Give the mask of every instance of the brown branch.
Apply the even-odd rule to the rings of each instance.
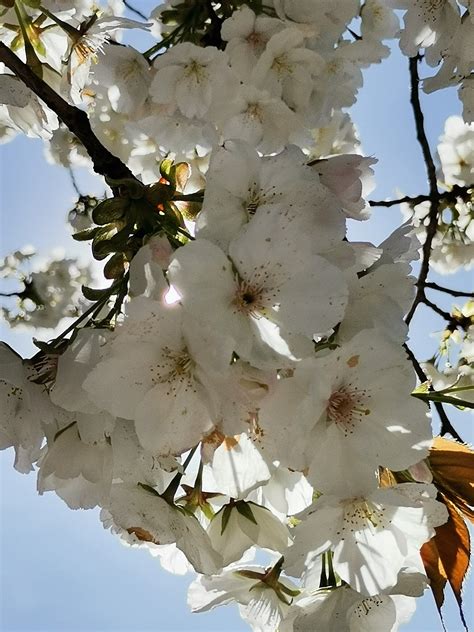
[[[453,185],[452,189],[441,194],[437,194],[437,199],[441,202],[452,204],[459,200],[467,201],[471,198],[474,187],[474,184],[470,184],[465,186]],[[368,200],[369,206],[390,207],[404,203],[408,203],[414,206],[424,202],[433,200],[431,195],[419,195],[417,196],[405,196],[401,198],[390,200]]]
[[[447,322],[451,323],[453,319],[450,313],[441,309],[440,307],[423,295],[420,300],[425,305],[441,317]]]
[[[143,13],[132,5],[128,0],[123,0],[124,5],[128,10],[136,15],[142,19],[146,21],[148,20],[148,17]]]
[[[433,402],[435,408],[440,418],[441,424],[440,434],[443,436],[448,433],[455,439],[460,442],[465,443],[461,437],[455,429],[451,423],[444,409],[443,405],[439,402]]]
[[[415,197],[409,196],[405,196],[401,198],[397,199],[389,200],[369,200],[368,202],[370,206],[385,207],[390,207],[404,203],[415,205],[419,204],[425,201],[430,201],[430,195],[420,195]]]
[[[409,358],[412,363],[417,376],[421,383],[427,382],[428,378],[424,372],[421,366],[413,352],[408,346],[407,343],[404,343],[403,346]]]
[[[99,174],[113,179],[134,178],[133,174],[123,162],[107,150],[98,139],[92,130],[87,114],[78,108],[69,104],[46,83],[40,78],[4,44],[0,41],[0,60],[31,90],[47,105],[79,140],[87,151],[93,163],[94,171]]]
[[[423,294],[422,298],[419,301],[431,309],[448,323],[446,329],[453,332],[458,328],[466,331],[473,324],[474,320],[472,316],[466,316],[461,313],[450,313],[442,309]]]
[[[420,102],[418,65],[419,55],[409,59],[410,81],[411,90],[410,95],[410,100],[414,117],[418,142],[422,150],[429,184],[429,192],[430,210],[428,216],[428,222],[425,239],[422,250],[422,261],[417,283],[417,292],[412,305],[406,317],[405,322],[410,323],[418,306],[425,296],[425,285],[429,271],[430,258],[433,240],[437,229],[440,198],[437,184],[436,169],[424,127],[424,117]]]
[[[456,290],[441,286],[436,283],[432,282],[425,282],[425,288],[432,289],[441,292],[446,293],[454,297],[474,297],[474,292],[465,292]]]

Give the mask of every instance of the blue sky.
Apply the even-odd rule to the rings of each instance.
[[[0,567],[1,579],[0,602],[0,628],[6,632],[67,631],[100,632],[110,631],[137,632],[150,630],[190,632],[196,630],[247,630],[234,608],[219,609],[208,615],[190,615],[185,604],[188,579],[179,578],[162,571],[157,560],[142,551],[125,549],[118,540],[102,529],[97,511],[72,511],[51,492],[40,498],[35,492],[35,475],[23,476],[12,470],[13,452],[0,453]],[[75,197],[66,172],[44,161],[41,142],[20,137],[13,142],[0,148],[1,255],[32,242],[44,255],[59,244],[71,252],[86,252],[87,246],[71,242],[64,218]],[[405,195],[427,192],[426,177],[419,147],[416,142],[409,101],[407,61],[395,50],[391,59],[365,72],[365,85],[353,114],[359,128],[366,154],[380,158],[376,170],[378,186],[372,197],[395,196],[398,187]],[[455,91],[447,90],[425,98],[428,134],[433,146],[442,130],[445,118],[460,111]],[[379,242],[402,221],[398,209],[374,209],[373,220],[351,226],[352,238]],[[437,343],[429,334],[442,328],[441,320],[421,310],[413,324],[411,345],[421,358],[430,356]],[[414,620],[404,629],[419,632],[434,632],[441,629],[430,593],[421,600]],[[29,333],[5,330],[1,337],[23,354],[33,351]],[[473,442],[472,416],[456,414],[457,427],[466,440]],[[101,192],[103,186],[81,171],[78,177],[83,190]],[[465,273],[448,279],[451,285],[460,289],[472,287],[472,275]],[[449,599],[446,617],[451,632],[462,630],[453,605]],[[467,618],[473,621],[472,589],[465,594]],[[432,279],[445,284],[447,279],[433,275]]]

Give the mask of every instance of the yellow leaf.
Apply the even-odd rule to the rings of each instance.
[[[467,518],[474,522],[474,452],[469,446],[441,437],[436,437],[428,458],[435,485]]]
[[[470,557],[470,538],[468,529],[462,516],[455,504],[441,493],[439,499],[446,504],[449,516],[447,523],[436,528],[436,536],[422,546],[421,554],[439,612],[444,602],[444,589],[448,581],[458,604],[461,618],[465,624],[462,608],[462,588],[469,567]]]

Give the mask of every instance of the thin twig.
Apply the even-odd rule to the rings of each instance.
[[[452,435],[457,441],[463,442],[463,440],[452,425],[441,403],[439,402],[432,402],[440,418],[441,425],[440,434],[444,435],[448,433]],[[403,346],[409,358],[412,363],[420,383],[428,382],[428,377],[425,373],[413,352],[405,342]]]
[[[83,196],[79,187],[73,170],[70,164],[67,168],[71,183],[71,184],[79,198],[83,197]]]
[[[415,205],[419,204],[426,201],[430,201],[430,195],[420,195],[415,197],[407,196],[398,199],[388,200],[369,200],[368,202],[370,206],[385,207],[390,207],[404,203]]]
[[[441,292],[446,293],[454,297],[474,297],[474,292],[465,292],[456,290],[441,286],[436,283],[432,282],[425,282],[425,288],[432,289]]]
[[[362,36],[358,34],[348,27],[347,26],[347,30],[351,35],[354,39],[356,41],[362,40]]]
[[[65,338],[65,336],[76,329],[80,323],[92,315],[95,315],[95,312],[100,310],[106,304],[117,288],[120,281],[114,283],[105,291],[103,296],[90,307],[81,315],[66,329],[62,332],[54,339],[53,344],[56,345]]]
[[[9,293],[0,293],[0,297],[7,297],[20,296],[20,293],[16,292],[11,292]]]
[[[412,363],[417,376],[421,383],[426,382],[428,378],[417,359],[412,350],[408,347],[407,343],[404,343],[403,346],[409,358]]]
[[[425,164],[429,186],[429,192],[430,210],[428,216],[428,224],[426,228],[426,235],[422,250],[422,260],[419,274],[417,282],[417,292],[414,300],[405,320],[408,325],[410,323],[418,306],[424,297],[425,292],[424,287],[429,271],[430,258],[433,240],[437,230],[440,194],[438,190],[436,174],[436,169],[424,127],[424,117],[421,106],[419,92],[419,82],[418,65],[419,57],[416,56],[409,59],[410,80],[411,92],[410,100],[415,121],[417,139],[421,147]]]
[[[454,185],[450,190],[438,195],[438,201],[450,204],[454,204],[460,199],[467,202],[471,197],[474,184],[470,184],[464,186]],[[405,196],[401,198],[390,200],[368,200],[369,206],[390,207],[404,203],[407,203],[415,206],[423,202],[431,201],[432,197],[431,195],[420,195],[416,196]]]
[[[443,310],[437,305],[430,300],[424,295],[423,295],[420,300],[425,305],[431,309],[446,321],[451,323],[453,319],[450,313]]]
[[[460,442],[465,443],[461,437],[452,425],[444,409],[443,405],[439,402],[433,402],[435,408],[440,418],[441,424],[440,434],[443,436],[448,433],[455,439]]]
[[[123,0],[124,5],[128,10],[136,15],[146,21],[148,20],[148,17],[129,3],[127,0]]]
[[[182,478],[198,447],[198,444],[191,449],[182,465],[182,471],[178,471],[176,475],[175,475],[166,489],[161,496],[170,504],[174,504],[174,498],[176,493],[178,489]]]
[[[93,163],[94,169],[98,174],[109,177],[113,179],[134,178],[127,166],[118,158],[107,150],[93,133],[87,114],[78,108],[70,105],[24,63],[4,43],[0,42],[0,60],[29,88],[50,108],[74,135],[81,141],[88,153]]]
[[[423,294],[422,298],[420,299],[422,303],[431,309],[441,317],[448,323],[446,329],[453,332],[458,328],[466,331],[473,324],[473,320],[472,316],[467,316],[461,313],[450,313],[442,309]]]

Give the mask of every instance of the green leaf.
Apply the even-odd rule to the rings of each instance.
[[[190,177],[191,173],[191,169],[188,163],[184,162],[180,162],[173,166],[172,171],[173,183],[177,189],[183,192]]]
[[[258,525],[251,508],[249,503],[247,503],[244,501],[238,501],[235,506],[238,512],[247,519],[252,522],[256,525]]]
[[[431,387],[431,383],[430,381],[426,381],[422,383],[412,391],[412,396],[416,396],[420,394],[424,394],[429,393]]]
[[[470,384],[467,384],[463,386],[454,386],[454,385],[445,389],[440,390],[442,391],[437,391],[438,393],[447,394],[455,393],[459,392],[468,391],[474,390],[474,384],[468,385]]]
[[[434,401],[432,402],[446,403],[451,404],[461,409],[466,408],[474,409],[474,402],[464,400],[460,398],[454,397],[447,395],[442,392],[431,391],[425,392],[417,392],[418,389],[412,392],[412,396],[427,402]]]
[[[170,181],[172,166],[173,168],[173,160],[171,159],[164,159],[160,164],[160,168],[159,166],[161,176],[167,180]]]

